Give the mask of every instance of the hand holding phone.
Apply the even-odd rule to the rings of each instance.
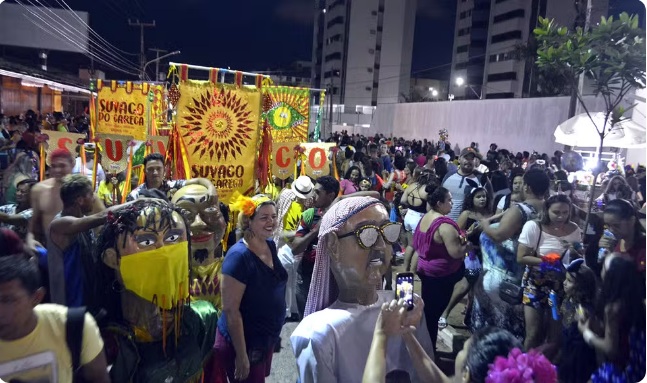
[[[407,310],[409,311],[413,310],[414,306],[414,274],[411,272],[405,272],[397,274],[396,279],[395,299],[397,300],[404,299],[407,305]]]

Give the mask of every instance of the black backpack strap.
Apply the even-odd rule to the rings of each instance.
[[[80,365],[83,337],[83,333],[86,309],[85,307],[79,307],[77,308],[68,308],[66,323],[66,338],[67,346],[69,350],[71,358],[74,377],[74,382],[78,382],[77,373],[81,366]]]

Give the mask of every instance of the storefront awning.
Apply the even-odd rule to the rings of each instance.
[[[44,79],[24,74],[6,70],[0,68],[0,76],[5,76],[20,79],[23,86],[39,87],[46,86],[55,91],[68,92],[78,93],[91,94],[90,90],[75,86],[63,84],[59,82]]]

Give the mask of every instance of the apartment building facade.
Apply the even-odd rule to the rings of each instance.
[[[458,9],[456,21],[455,40],[450,84],[451,92],[458,98],[515,98],[528,96],[533,85],[531,71],[535,68],[519,58],[519,47],[528,43],[536,27],[539,16],[554,19],[558,24],[572,28],[577,14],[574,0],[458,0]],[[601,15],[606,15],[608,8],[608,0],[592,0],[591,21],[599,20]],[[488,13],[484,28],[485,9]],[[462,83],[456,81],[457,77],[463,79]]]

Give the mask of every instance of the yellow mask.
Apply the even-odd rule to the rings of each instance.
[[[179,243],[165,246],[155,249],[122,257],[120,261],[120,272],[125,288],[140,297],[155,304],[162,309],[169,310],[176,306],[178,302],[188,298],[189,294],[188,282],[189,276],[188,242]]]

